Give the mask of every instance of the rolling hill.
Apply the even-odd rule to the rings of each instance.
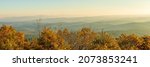
[[[60,29],[67,28],[71,31],[75,31],[79,30],[84,27],[88,27],[97,32],[100,32],[103,28],[103,30],[108,32],[113,35],[116,36],[120,35],[122,33],[131,34],[133,33],[141,35],[149,35],[150,33],[150,17],[144,17],[124,16],[106,16],[90,17],[78,17],[62,18],[50,18],[45,16],[35,17],[30,16],[28,17],[19,17],[5,18],[1,18],[0,21],[0,25],[6,24],[7,25],[12,25],[14,27],[19,31],[25,32],[27,34],[25,35],[30,35],[37,34],[38,30],[36,29],[41,28],[41,30],[44,26],[49,27],[55,30],[56,29]],[[40,18],[42,19],[40,23],[38,23],[37,25],[36,19],[37,19]],[[39,28],[38,24],[41,26]]]

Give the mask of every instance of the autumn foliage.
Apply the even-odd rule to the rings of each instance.
[[[27,43],[26,41],[23,33],[19,32],[18,32],[13,28],[11,26],[7,26],[5,25],[1,27],[0,30],[0,49],[12,50],[10,49],[14,50],[12,49],[24,49],[24,45],[25,47]]]
[[[32,37],[32,39],[30,40],[27,38],[26,38],[24,33],[16,31],[12,26],[4,25],[0,27],[0,49],[3,50],[150,50],[150,36],[141,36],[143,37],[138,36],[135,34],[128,35],[126,34],[122,34],[118,37],[113,37],[109,34],[106,32],[95,32],[89,28],[82,28],[81,30],[74,32],[69,31],[67,28],[66,28],[62,30],[51,30],[50,28],[46,28],[46,27],[42,30],[38,37]]]

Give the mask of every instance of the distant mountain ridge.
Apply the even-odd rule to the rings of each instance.
[[[112,21],[116,23],[128,23],[128,21],[133,22],[143,22],[150,21],[150,16],[100,16],[86,17],[62,17],[54,18],[47,16],[23,16],[21,17],[12,17],[0,18],[0,22],[35,22],[37,19],[41,19],[43,22],[48,23],[52,23],[65,22],[69,22],[67,23],[72,22],[70,23],[75,22],[100,22],[98,21],[105,22],[112,22]]]
[[[67,28],[71,31],[75,31],[79,30],[84,27],[88,27],[97,32],[100,32],[103,28],[103,30],[113,34],[114,35],[118,35],[122,33],[132,34],[133,33],[141,35],[145,35],[150,34],[150,17],[130,17],[124,16],[126,17],[114,16],[115,17],[111,16],[107,17],[108,16],[102,17],[104,16],[100,16],[96,17],[79,17],[63,18],[58,18],[40,17],[42,19],[40,23],[39,23],[41,27],[39,28],[43,28],[44,26],[49,27],[55,30],[56,29],[60,29]],[[5,24],[7,25],[11,25],[17,29],[18,31],[22,31],[29,35],[32,34],[36,34],[37,32],[37,24],[36,20],[40,18],[38,17],[16,17],[14,18],[6,18],[0,19],[0,23],[1,25]]]

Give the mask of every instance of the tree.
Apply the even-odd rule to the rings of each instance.
[[[42,46],[38,44],[38,42],[37,38],[33,38],[31,41],[27,41],[28,45],[27,43],[24,47],[25,50],[44,50],[44,48],[42,48]]]
[[[134,34],[129,35],[123,34],[122,34],[117,38],[112,37],[111,35],[106,32],[95,32],[93,31],[89,28],[82,28],[81,30],[73,32],[69,31],[66,27],[64,30],[60,30],[54,31],[49,28],[47,28],[45,27],[40,33],[39,37],[35,38],[31,37],[32,39],[30,40],[25,38],[25,37],[24,33],[20,32],[17,32],[12,26],[6,25],[4,25],[0,27],[0,49],[3,50],[72,50],[70,49],[77,50],[121,50],[119,49],[126,50],[150,50],[150,36],[146,36],[140,37]]]
[[[92,42],[95,38],[96,37],[96,33],[94,32],[89,28],[82,28],[81,30],[77,32],[77,34],[76,38],[77,36],[76,41],[77,42],[76,45],[74,47],[77,49],[81,50],[85,50],[92,49]]]
[[[70,32],[66,27],[63,31],[59,29],[57,32],[57,34],[63,38],[64,39],[66,40],[64,41],[68,40],[70,33]]]
[[[63,38],[62,38],[53,31],[48,28],[44,28],[42,32],[41,33],[39,40],[38,40],[40,45],[45,49],[49,49],[53,50],[60,49],[70,49],[65,45],[64,40]],[[67,47],[64,47],[65,46]]]
[[[141,46],[143,42],[143,39],[134,34],[130,35],[122,34],[123,35],[119,36],[118,40],[117,38],[119,44],[121,48],[121,49],[126,50],[138,50],[138,46]]]
[[[24,45],[26,44],[25,38],[23,33],[19,32],[18,32],[13,28],[11,27],[13,26],[9,26],[3,25],[0,29],[0,49],[2,49],[6,50],[4,49],[9,50],[22,49],[24,49]]]
[[[141,50],[150,50],[150,36],[145,36],[141,38],[143,39],[143,41],[142,45],[141,45],[137,47]]]
[[[100,32],[96,39],[93,41],[93,43],[95,47],[94,49],[99,50],[119,50],[120,48],[118,44],[116,39],[110,36],[108,33],[104,32]]]

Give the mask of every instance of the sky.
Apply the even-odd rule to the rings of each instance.
[[[59,17],[68,17],[89,16],[93,16],[110,15],[150,15],[150,0],[0,0],[0,18],[3,17],[8,17],[25,16],[42,16]]]

